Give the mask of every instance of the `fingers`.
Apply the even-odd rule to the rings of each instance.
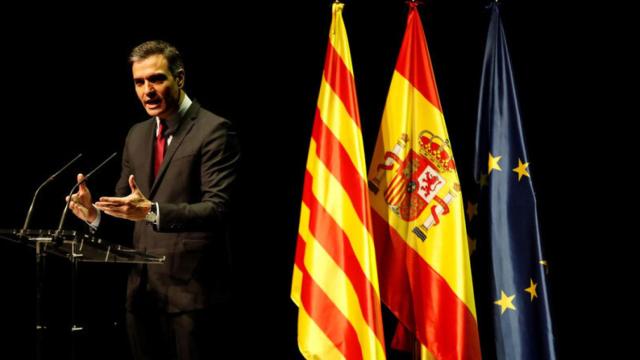
[[[94,205],[97,209],[111,215],[113,215],[109,213],[111,212],[118,208],[118,206],[111,204],[107,204],[100,202],[96,202]]]
[[[79,194],[77,193],[72,195],[70,196],[72,197],[66,196],[65,198],[65,202],[70,202],[70,206],[73,204],[78,204],[82,206],[84,206],[81,201],[81,198]]]
[[[119,201],[117,202],[102,201],[102,197],[100,201],[96,202],[94,205],[96,208],[104,212],[109,215],[119,217],[121,215],[126,213],[129,206],[128,204]]]
[[[92,202],[91,195],[85,183],[84,184],[85,176],[80,172],[77,176],[77,181],[80,185],[78,191],[70,196],[65,197],[65,201],[69,203],[69,207],[76,216],[81,219],[87,221],[91,221],[95,220],[97,213],[93,207],[91,203]]]
[[[129,202],[128,197],[100,197],[99,201],[95,203],[98,206],[120,206],[128,203]]]
[[[73,201],[69,203],[69,207],[74,213],[78,213],[76,212],[81,211],[82,213],[86,213],[87,211],[87,209],[85,207],[78,203]]]
[[[130,175],[128,180],[130,188],[132,193],[136,192],[138,189],[138,188],[137,184],[135,180],[135,176],[134,175]]]
[[[82,182],[85,180],[85,176],[81,173],[77,174],[77,183],[80,184],[79,187],[79,193],[84,193],[89,191],[87,187],[86,182]]]
[[[83,212],[80,206],[73,202],[71,202],[70,204],[69,202],[69,207],[76,216],[82,219],[84,219],[83,214]]]
[[[136,221],[143,220],[148,212],[150,206],[148,201],[141,192],[135,180],[135,175],[130,175],[128,179],[129,186],[131,191],[130,195],[123,197],[100,197],[99,200],[93,205],[98,209],[111,216]]]
[[[131,206],[130,202],[129,197],[101,197],[94,205],[96,208],[112,216],[121,217],[122,214],[126,214]]]
[[[78,202],[72,197],[70,202],[69,203],[69,209],[71,209],[74,214],[75,215],[82,220],[87,221],[91,221],[95,220],[95,213],[93,217],[91,214],[91,209],[88,208],[84,206],[80,203]],[[68,201],[68,196],[67,199]]]

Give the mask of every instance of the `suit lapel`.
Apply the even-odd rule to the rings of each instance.
[[[155,139],[155,130],[156,122],[154,117],[147,122],[144,130],[143,131],[145,135],[142,139],[142,143],[139,149],[141,149],[141,153],[138,158],[141,159],[153,159],[153,155]],[[136,178],[137,183],[143,193],[148,195],[153,179],[153,161],[145,161],[147,166],[141,166],[140,171]]]
[[[163,162],[158,172],[158,176],[154,180],[149,193],[151,198],[153,197],[171,161],[177,150],[186,136],[190,131],[194,125],[193,119],[197,117],[200,108],[199,104],[194,101],[181,121],[181,123],[174,134],[170,144],[167,148]]]

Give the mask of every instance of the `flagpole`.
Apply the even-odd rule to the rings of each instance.
[[[414,333],[412,333],[413,342],[412,355],[412,360],[420,360],[421,358],[421,344],[418,340]],[[414,1],[416,0],[411,0]]]
[[[417,338],[415,332],[412,332],[411,335],[413,341],[412,354],[411,359],[414,360],[420,360],[421,358],[421,344]],[[416,8],[419,4],[415,2],[418,0],[411,0],[411,2]]]
[[[421,360],[421,344],[418,339],[415,332],[412,332],[411,334],[413,341],[412,354],[411,358],[413,359],[411,360]],[[417,3],[417,0],[411,0],[412,6],[416,7],[416,9],[418,5],[422,4],[422,2]]]

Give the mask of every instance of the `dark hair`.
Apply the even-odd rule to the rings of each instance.
[[[184,66],[182,58],[178,50],[173,45],[161,40],[151,40],[143,43],[135,47],[131,52],[129,56],[129,63],[132,64],[137,61],[143,60],[154,55],[162,55],[167,59],[169,68],[169,69],[174,77],[180,70],[184,70]]]

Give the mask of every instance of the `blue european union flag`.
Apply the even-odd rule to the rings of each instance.
[[[536,201],[531,174],[534,164],[530,164],[526,153],[520,114],[507,44],[497,4],[492,4],[490,22],[485,49],[478,114],[474,176],[480,187],[478,202],[468,201],[467,212],[470,228],[470,250],[478,249],[472,258],[474,269],[481,270],[474,273],[480,331],[485,358],[509,359],[555,359],[554,340],[550,313],[546,275],[548,265],[542,251],[536,207]]]

